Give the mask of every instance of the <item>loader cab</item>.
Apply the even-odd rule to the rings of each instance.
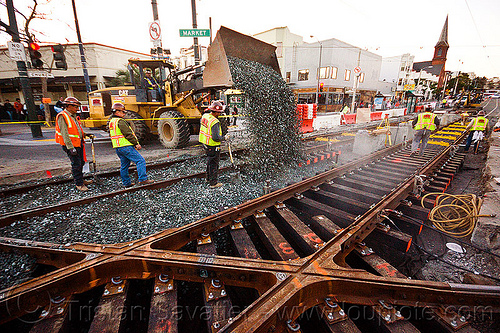
[[[165,94],[169,95],[170,88],[169,83],[167,80],[172,70],[174,70],[174,65],[164,60],[146,60],[130,59],[128,66],[131,81],[135,88],[136,101],[140,103],[151,102],[159,102],[163,104],[169,101],[165,101]],[[158,85],[158,88],[151,88],[146,79],[146,70],[151,70],[152,76]]]

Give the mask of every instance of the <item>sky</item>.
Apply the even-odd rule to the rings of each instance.
[[[196,0],[198,29],[208,29],[210,16],[212,20],[213,36],[221,25],[245,34],[252,35],[272,28],[287,26],[292,33],[303,36],[305,42],[312,43],[321,40],[335,38],[385,57],[395,56],[407,53],[414,55],[416,62],[431,60],[447,15],[449,19],[448,39],[450,46],[446,68],[451,71],[474,72],[479,76],[500,77],[500,0],[323,0],[298,1],[294,0],[254,0],[250,1]],[[153,21],[152,0],[75,0],[83,43],[94,42],[140,52],[148,53],[152,45],[148,31],[149,23]],[[40,11],[46,14],[45,19],[36,19],[31,26],[40,42],[55,43],[78,42],[70,0],[38,0]],[[163,48],[170,49],[173,55],[179,54],[179,48],[191,46],[193,39],[179,36],[179,30],[192,28],[191,0],[157,0],[159,17],[162,33]],[[14,6],[23,13],[27,13],[27,6],[32,4],[33,0],[14,0]],[[0,5],[0,18],[2,22],[8,23],[7,11],[4,5]],[[2,31],[0,35],[0,45],[5,45],[11,37]],[[199,44],[208,46],[209,38],[199,38]],[[18,15],[18,24],[22,25],[23,19]],[[5,0],[0,0],[0,4],[5,4]]]

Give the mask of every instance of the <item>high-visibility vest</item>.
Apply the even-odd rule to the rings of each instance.
[[[471,131],[484,131],[486,128],[489,121],[488,119],[482,116],[478,116],[477,118],[473,119],[472,128],[471,126]]]
[[[416,130],[424,129],[425,128],[431,130],[431,131],[436,129],[434,122],[436,115],[430,112],[423,112],[425,113],[420,113],[418,116],[417,123],[414,128]]]
[[[68,127],[68,133],[72,143],[74,147],[81,147],[81,139],[80,134],[78,128],[80,128],[82,134],[83,133],[83,129],[79,120],[75,122],[74,118],[69,115],[66,110],[65,110],[57,114],[56,118],[55,139],[56,142],[64,146],[65,144],[63,137],[61,134],[58,119],[63,116]]]
[[[152,86],[157,85],[157,83],[155,79],[151,77],[152,78],[145,77],[145,79],[148,83],[149,84],[147,88],[148,89],[156,89]]]
[[[200,123],[199,142],[209,146],[219,146],[221,143],[212,139],[212,135],[211,131],[214,124],[219,123],[218,119],[210,113],[205,113],[202,117]],[[222,136],[222,130],[219,125],[219,135]]]
[[[119,121],[123,118],[116,117],[112,117],[109,123],[109,132],[113,148],[123,147],[128,146],[133,146],[133,144],[125,138],[120,129],[118,125],[118,121]],[[129,126],[131,129],[133,134],[135,135],[135,134],[129,124]]]

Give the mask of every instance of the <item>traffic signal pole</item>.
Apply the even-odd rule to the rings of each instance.
[[[33,95],[27,71],[26,65],[24,61],[17,61],[17,65],[19,76],[20,83],[23,93],[25,102],[27,107],[28,115],[28,121],[36,121],[37,119]],[[13,42],[20,43],[20,40],[15,12],[13,4],[13,0],[6,0],[6,4],[8,12],[9,22],[9,34],[11,34]],[[43,137],[40,123],[32,124],[30,126],[33,138],[38,138]]]
[[[72,0],[72,4],[75,22],[76,29],[79,45],[79,49],[81,57],[81,60],[83,71],[87,94],[90,93],[91,89],[90,81],[87,68],[86,60],[83,47],[79,26],[76,9],[75,2],[76,1]]]

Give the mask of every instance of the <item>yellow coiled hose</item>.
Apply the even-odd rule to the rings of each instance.
[[[424,199],[432,195],[437,195],[434,206],[430,212],[428,218],[438,230],[440,230],[452,236],[462,238],[470,235],[474,230],[479,214],[479,210],[482,203],[482,199],[473,194],[457,195],[453,195],[444,193],[428,193],[422,197],[421,202],[422,207],[426,208],[424,204]]]

